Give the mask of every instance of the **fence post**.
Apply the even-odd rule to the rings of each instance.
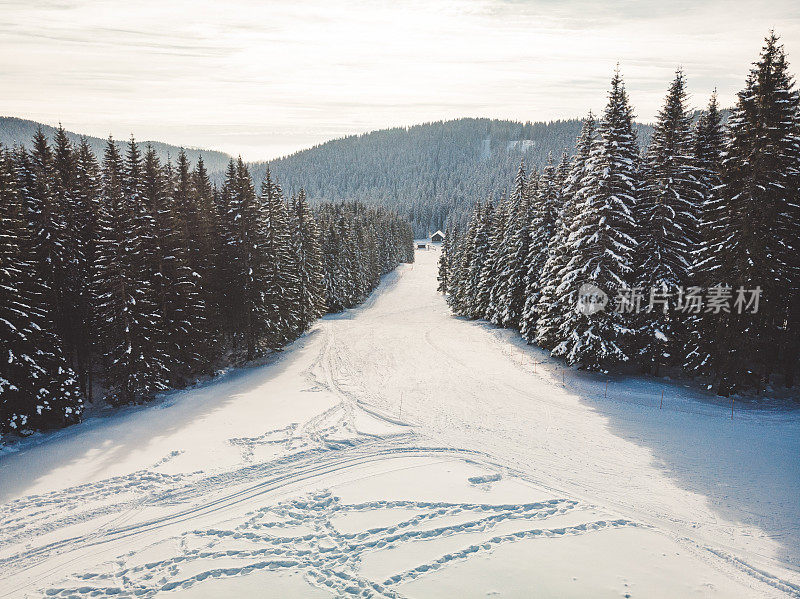
[[[663,407],[663,403],[664,391],[663,388],[661,394],[660,409],[664,408]]]

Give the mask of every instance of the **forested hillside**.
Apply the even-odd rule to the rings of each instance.
[[[33,137],[40,128],[49,142],[53,143],[58,128],[29,120],[14,117],[0,116],[0,145],[10,148],[19,145],[31,150]],[[193,148],[183,148],[184,152],[192,167],[196,166],[198,157],[202,155],[206,168],[213,180],[220,179],[231,157],[223,152]],[[78,145],[84,136],[90,149],[96,156],[101,156],[105,152],[107,140],[96,137],[65,131],[67,139],[73,144]],[[182,148],[172,145],[157,141],[140,142],[140,146],[150,145],[162,163],[170,159],[174,162]],[[114,141],[120,151],[125,152],[126,141]]]
[[[271,161],[269,165],[287,191],[294,192],[303,184],[310,196],[320,201],[350,198],[395,208],[412,220],[417,237],[444,227],[450,222],[464,224],[475,197],[498,196],[506,192],[521,159],[535,168],[542,167],[550,153],[558,157],[565,149],[571,151],[581,126],[580,120],[523,123],[504,120],[465,118],[383,130],[331,141],[278,160]],[[649,125],[637,125],[641,144],[647,145],[652,129]],[[250,166],[256,178],[266,169],[266,163],[255,163]]]

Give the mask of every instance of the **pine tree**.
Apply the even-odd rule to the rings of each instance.
[[[729,216],[726,205],[719,195],[721,165],[724,146],[724,134],[715,91],[706,110],[698,120],[696,127],[694,153],[698,174],[697,178],[702,200],[698,230],[698,244],[692,255],[692,264],[690,270],[690,287],[695,293],[725,284],[720,278]],[[683,368],[693,374],[710,375],[716,359],[718,328],[722,322],[718,316],[701,310],[689,314],[687,325],[688,331]]]
[[[567,268],[574,255],[574,246],[569,242],[571,234],[578,229],[578,208],[581,204],[582,183],[587,175],[588,162],[595,136],[596,126],[594,115],[590,112],[584,122],[576,143],[575,152],[569,172],[566,176],[562,192],[563,201],[554,229],[554,233],[548,252],[548,257],[542,272],[542,292],[539,302],[539,318],[536,329],[536,341],[540,346],[551,350],[569,335],[569,331],[563,330],[567,314],[573,310],[577,302],[577,293],[580,282],[573,278],[574,273]]]
[[[238,280],[238,235],[241,216],[237,208],[236,198],[238,191],[238,184],[236,162],[231,159],[226,170],[224,181],[215,199],[216,209],[219,216],[220,253],[217,275],[219,281],[219,327],[224,345],[236,346],[238,339],[238,321],[241,310],[241,295],[235,291]]]
[[[445,237],[441,247],[438,263],[438,269],[437,280],[438,282],[437,291],[441,293],[448,294],[448,280],[451,270],[450,261],[450,237],[452,232],[450,228],[448,227],[445,233]]]
[[[165,171],[152,147],[148,146],[144,156],[142,171],[142,201],[149,218],[148,234],[142,236],[142,250],[151,289],[151,300],[155,306],[160,324],[157,342],[164,357],[164,361],[170,365],[169,382],[171,386],[182,386],[194,369],[199,360],[197,349],[197,325],[202,313],[202,306],[197,293],[197,280],[189,263],[179,212],[175,209],[172,191]]]
[[[459,316],[469,316],[472,312],[474,301],[470,287],[470,269],[475,251],[475,242],[483,217],[484,207],[482,203],[477,202],[473,211],[468,228],[460,242],[453,266],[453,284],[448,300],[452,310]]]
[[[469,308],[467,315],[473,319],[484,318],[488,304],[489,295],[483,287],[485,280],[485,272],[484,265],[490,257],[490,237],[492,229],[495,209],[494,204],[490,201],[485,204],[479,214],[479,221],[471,247],[471,256],[466,277],[465,294],[468,298]]]
[[[97,242],[99,235],[99,219],[102,197],[100,167],[86,139],[83,137],[76,152],[73,231],[78,263],[75,274],[77,295],[75,308],[76,312],[75,361],[80,385],[84,395],[90,402],[93,398],[94,376],[97,338],[95,336],[96,327],[96,308],[97,299],[94,284],[94,273],[97,256]]]
[[[262,290],[268,313],[266,321],[267,327],[263,332],[268,347],[275,349],[282,347],[293,335],[297,328],[298,315],[296,310],[298,299],[296,295],[298,285],[295,275],[295,267],[289,239],[288,214],[280,188],[272,179],[268,167],[262,184],[260,201],[262,218],[263,236],[261,250],[263,255],[265,278]]]
[[[469,237],[470,229],[462,236],[455,234],[449,245],[449,249],[450,257],[448,261],[448,285],[447,294],[445,299],[453,312],[458,315],[463,315],[460,306],[460,300],[462,296],[464,284],[464,276],[465,272],[464,265],[466,261],[467,249],[467,245],[466,241]]]
[[[608,103],[588,160],[587,175],[582,182],[576,211],[578,216],[575,230],[571,232],[567,243],[573,247],[573,253],[562,280],[593,285],[613,299],[624,290],[632,287],[635,263],[634,252],[637,247],[635,213],[640,187],[638,167],[639,153],[633,125],[633,116],[620,74],[616,72],[613,78]],[[633,331],[622,315],[610,307],[591,313],[575,309],[568,312],[562,326],[562,340],[553,350],[554,355],[565,357],[568,362],[592,369],[602,369],[614,363],[629,360],[631,355],[630,344]]]
[[[353,219],[349,218],[345,211],[341,211],[335,220],[336,236],[338,243],[336,250],[337,260],[334,266],[335,280],[337,285],[342,307],[344,309],[353,307],[359,300],[356,281],[359,266],[354,245],[355,237],[355,224]]]
[[[70,259],[67,239],[69,233],[67,226],[66,213],[70,207],[61,205],[56,195],[56,171],[52,149],[40,127],[34,136],[22,192],[27,207],[29,223],[32,227],[32,249],[39,277],[43,280],[46,289],[43,299],[49,317],[54,323],[56,332],[63,341],[67,328],[65,312],[66,308],[67,268]]]
[[[103,205],[99,215],[99,237],[97,242],[96,285],[98,290],[97,321],[105,371],[104,383],[107,389],[107,399],[114,404],[135,403],[149,400],[158,392],[165,389],[168,376],[159,342],[161,325],[155,303],[144,250],[146,238],[154,232],[142,202],[141,157],[135,142],[131,142],[125,163],[113,141],[110,137],[105,152],[103,168]]]
[[[214,224],[205,221],[207,207],[203,203],[209,199],[200,196],[185,152],[182,148],[178,154],[173,176],[166,174],[167,183],[171,189],[171,208],[175,213],[180,245],[183,249],[183,259],[190,272],[190,278],[183,280],[180,288],[184,296],[181,303],[184,309],[182,317],[187,323],[187,332],[182,342],[189,351],[183,353],[184,376],[189,377],[197,373],[209,373],[214,355],[214,325],[210,320],[208,311],[210,280],[213,275],[213,254],[209,246]]]
[[[508,231],[504,242],[509,246],[505,253],[502,278],[507,282],[498,302],[502,307],[495,323],[505,327],[520,327],[525,303],[527,264],[530,242],[530,200],[524,161],[521,161],[514,183],[514,190],[511,196],[508,221]]]
[[[0,218],[4,226],[0,230],[0,354],[2,358],[0,373],[0,434],[14,432],[21,434],[65,426],[78,420],[84,407],[76,376],[65,360],[60,338],[56,335],[47,298],[51,294],[44,280],[40,278],[34,261],[36,242],[28,222],[29,214],[24,203],[16,175],[26,176],[18,171],[29,169],[30,163],[19,158],[28,155],[21,150],[16,159],[0,147]]]
[[[748,387],[760,388],[778,363],[783,362],[787,376],[791,381],[797,362],[798,287],[798,263],[800,231],[797,200],[798,178],[800,174],[800,150],[798,142],[798,94],[788,70],[786,55],[775,34],[771,33],[741,92],[729,123],[729,140],[722,165],[720,196],[728,212],[724,227],[725,251],[721,258],[720,280],[732,286],[733,290],[762,288],[759,312],[739,314],[734,308],[725,318],[718,362],[715,366],[719,392],[724,394]]]
[[[539,317],[537,306],[540,300],[542,287],[542,270],[547,259],[549,246],[554,233],[559,205],[559,193],[556,170],[552,155],[549,155],[547,164],[539,178],[536,193],[532,199],[528,254],[526,258],[525,301],[520,321],[520,329],[522,334],[529,343],[533,342]]]
[[[59,333],[63,342],[67,358],[73,368],[79,369],[78,362],[77,347],[80,335],[81,319],[78,307],[81,302],[82,281],[80,275],[82,258],[80,253],[77,221],[76,191],[77,175],[77,156],[63,128],[59,126],[54,137],[52,182],[53,206],[60,215],[63,236],[60,242],[60,255],[61,272],[59,276],[61,287],[57,295],[57,311],[59,323]]]
[[[698,228],[702,199],[693,149],[694,142],[691,127],[691,118],[686,107],[687,97],[683,72],[678,70],[668,92],[664,106],[659,113],[647,155],[647,175],[637,215],[640,221],[640,244],[637,253],[641,258],[638,276],[639,286],[647,293],[653,294],[653,302],[648,301],[647,311],[640,314],[638,333],[640,337],[642,359],[657,373],[658,368],[675,362],[675,352],[686,340],[685,318],[666,304],[659,304],[653,309],[656,301],[667,301],[688,284],[692,254],[698,243]]]
[[[203,366],[206,370],[218,356],[222,342],[223,331],[221,321],[223,296],[221,270],[223,236],[220,211],[215,197],[215,188],[212,184],[202,156],[199,156],[192,177],[192,185],[198,217],[198,254],[201,259],[197,265],[201,281],[200,297],[204,306],[203,316],[204,320],[203,332],[206,338],[202,351]]]
[[[246,361],[253,360],[264,352],[263,336],[270,328],[270,309],[266,301],[265,293],[268,277],[268,269],[263,251],[265,240],[262,206],[256,195],[249,171],[240,157],[236,163],[231,160],[221,195],[226,211],[222,217],[225,241],[224,251],[226,270],[224,274],[226,281],[226,303],[229,307],[228,316],[228,330],[234,346],[244,345]]]
[[[509,203],[505,197],[501,197],[493,211],[492,221],[489,225],[487,255],[482,267],[477,298],[477,318],[483,318],[493,323],[497,324],[503,309],[501,303],[504,298],[508,280],[503,277],[503,267],[509,247],[506,238],[508,227]]]
[[[290,219],[290,244],[293,255],[292,262],[297,289],[297,318],[296,325],[298,334],[305,332],[316,319],[324,315],[326,311],[324,289],[323,260],[319,229],[308,205],[305,192],[302,187],[297,197],[291,204]]]

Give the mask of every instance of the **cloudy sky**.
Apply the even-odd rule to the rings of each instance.
[[[181,145],[218,149],[250,159],[272,158],[339,136],[392,126],[469,116],[540,120],[581,116],[589,109],[600,110],[613,68],[618,61],[640,120],[652,120],[676,66],[685,68],[694,106],[703,106],[715,86],[723,104],[731,104],[770,27],[777,29],[794,63],[800,66],[800,3],[796,0],[658,0],[601,2],[585,0],[291,0],[273,1],[139,0],[0,0],[0,114],[24,117],[95,135],[157,139]]]

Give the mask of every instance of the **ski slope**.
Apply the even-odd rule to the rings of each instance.
[[[156,404],[89,420],[0,457],[0,597],[422,597],[800,597],[800,414],[775,403],[735,405],[703,396],[679,384],[647,379],[610,379],[562,368],[508,331],[452,317],[435,287],[437,251],[417,251],[417,264],[398,267],[361,308],[327,317],[268,365],[236,370],[199,388],[169,394]]]

